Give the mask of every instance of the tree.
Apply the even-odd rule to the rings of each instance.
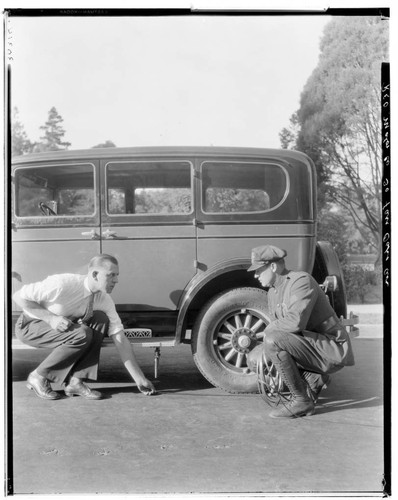
[[[93,148],[101,148],[116,147],[116,145],[111,140],[107,140],[103,143],[101,143],[97,145],[92,147]]]
[[[17,107],[13,107],[13,111],[11,124],[12,128],[11,133],[12,152],[12,156],[17,156],[32,152],[34,144],[29,140],[26,132],[23,125],[20,121],[19,116],[19,111]]]
[[[332,245],[339,259],[340,264],[346,264],[347,256],[350,251],[350,240],[346,237],[342,237],[343,234],[347,235],[349,224],[345,215],[342,211],[330,211],[328,207],[325,207],[318,212],[318,225],[317,236],[319,241],[329,241]]]
[[[363,237],[371,235],[370,242],[380,261],[382,252],[381,231],[381,181],[382,175],[380,90],[381,86],[381,62],[388,60],[388,23],[379,17],[346,17],[335,18],[326,26],[321,44],[321,53],[318,65],[307,82],[301,95],[300,108],[291,119],[291,128],[283,130],[280,136],[283,147],[292,147],[306,153],[313,159],[317,169],[321,205],[330,202],[348,212],[356,229]]]
[[[34,152],[49,151],[54,151],[64,149],[66,149],[72,144],[68,142],[63,142],[62,139],[65,134],[65,132],[62,126],[63,119],[58,113],[55,107],[52,107],[48,114],[48,119],[44,126],[41,126],[40,129],[44,131],[44,135],[40,137],[41,141],[35,145]]]

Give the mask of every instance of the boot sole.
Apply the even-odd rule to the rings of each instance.
[[[70,398],[71,398],[75,396],[79,396],[85,398],[83,399],[92,400],[99,400],[103,399],[103,396],[96,396],[92,397],[88,396],[85,396],[81,394],[75,393],[71,393],[64,391],[65,395]]]
[[[314,414],[315,412],[315,408],[313,408],[308,410],[297,414],[290,413],[289,415],[275,415],[269,414],[270,418],[289,418],[289,419],[305,417],[306,416],[310,416]]]

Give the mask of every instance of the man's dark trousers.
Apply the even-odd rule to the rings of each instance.
[[[101,344],[108,330],[109,322],[108,317],[101,311],[94,311],[92,318],[83,324],[74,323],[67,331],[62,332],[52,329],[45,321],[33,319],[22,313],[16,323],[15,334],[21,342],[36,348],[49,348],[53,350],[36,369],[37,373],[52,382],[63,383],[71,375],[84,380],[97,380]]]

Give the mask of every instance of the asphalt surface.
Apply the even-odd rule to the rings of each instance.
[[[96,494],[187,494],[191,493],[250,494],[308,493],[352,495],[379,494],[383,491],[383,339],[373,325],[374,335],[360,336],[353,341],[357,364],[334,374],[332,384],[321,394],[315,415],[295,420],[275,420],[268,417],[269,409],[258,394],[231,395],[213,387],[201,376],[193,362],[189,346],[162,349],[159,376],[155,383],[159,395],[147,397],[139,393],[121,363],[113,346],[102,350],[100,378],[90,386],[103,391],[105,400],[89,401],[77,397],[51,401],[41,400],[26,388],[26,378],[47,354],[44,350],[17,348],[12,351],[12,374],[13,408],[9,413],[12,459],[11,482],[14,494]],[[147,376],[153,380],[153,349],[136,347],[136,355]]]

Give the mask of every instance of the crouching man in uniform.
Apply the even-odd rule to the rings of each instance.
[[[296,272],[286,269],[285,262],[286,251],[273,246],[264,246],[252,249],[252,264],[247,271],[253,271],[263,287],[268,290],[268,307],[272,320],[265,330],[264,343],[251,351],[248,356],[248,365],[252,371],[256,371],[262,357],[273,364],[283,382],[291,394],[291,398],[285,403],[279,403],[269,415],[274,418],[293,418],[314,414],[315,404],[322,389],[326,387],[330,380],[329,375],[346,366],[354,365],[354,357],[349,336],[333,310],[324,292],[311,275],[305,272]]]
[[[88,275],[60,274],[47,277],[44,281],[25,285],[12,297],[23,311],[16,323],[15,334],[22,342],[34,347],[53,349],[46,359],[28,376],[27,385],[40,398],[50,400],[59,399],[60,395],[52,390],[51,382],[65,384],[64,391],[67,396],[81,396],[90,400],[102,399],[102,394],[98,391],[92,390],[84,381],[97,379],[100,351],[103,337],[107,334],[112,338],[122,361],[140,391],[147,395],[153,394],[155,390],[153,385],[144,375],[137,362],[131,345],[125,335],[122,323],[116,311],[114,303],[109,295],[117,283],[119,272],[118,261],[111,255],[101,254],[94,257],[88,264]]]

